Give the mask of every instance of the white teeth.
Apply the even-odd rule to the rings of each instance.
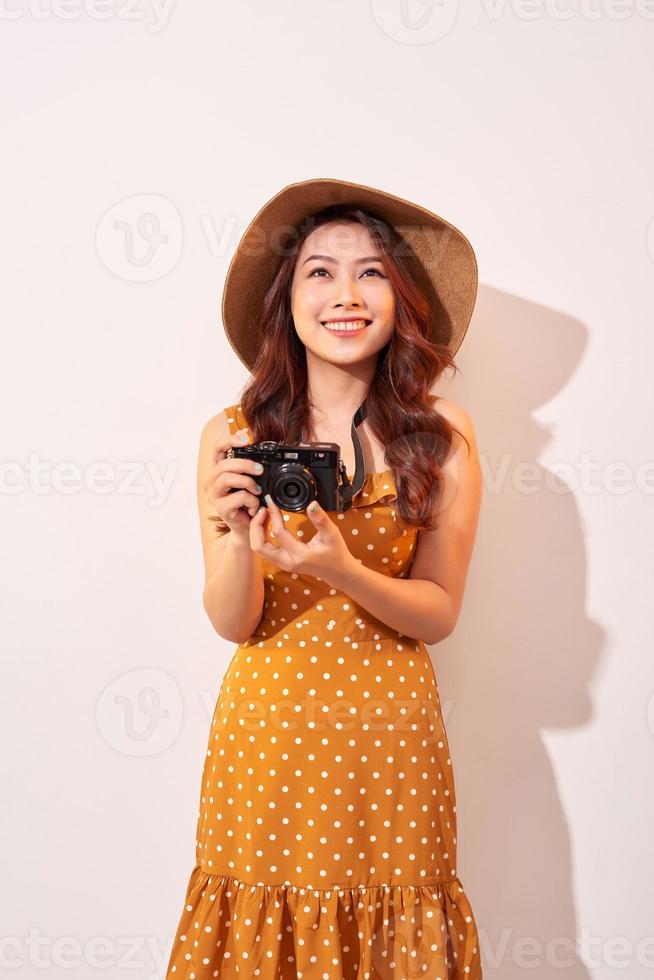
[[[357,331],[368,325],[368,321],[362,320],[358,320],[356,321],[349,321],[333,323],[324,323],[327,329],[333,332],[352,332]]]

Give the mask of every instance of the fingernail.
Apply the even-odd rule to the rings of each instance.
[[[241,434],[239,438],[243,443],[247,443],[248,442],[248,438],[245,434]]]
[[[261,492],[262,491],[262,487],[259,483],[255,481],[256,488]]]
[[[264,497],[265,500],[270,507],[271,504],[272,503],[270,494],[265,494]]]

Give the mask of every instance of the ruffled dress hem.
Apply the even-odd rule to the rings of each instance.
[[[459,878],[420,885],[379,884],[345,887],[311,888],[285,884],[261,885],[223,874],[210,874],[197,863],[190,876],[184,907],[171,954],[167,979],[195,980],[257,977],[261,980],[405,980],[423,977],[427,980],[482,980],[477,932],[472,909]]]

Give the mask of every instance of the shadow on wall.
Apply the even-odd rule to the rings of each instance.
[[[484,477],[484,493],[476,543],[460,618],[454,634],[430,651],[436,673],[452,755],[457,799],[458,837],[458,871],[472,905],[478,927],[485,980],[523,980],[528,970],[540,980],[586,980],[590,973],[574,951],[577,932],[569,832],[552,765],[541,734],[543,729],[566,729],[587,724],[593,713],[589,690],[601,653],[604,632],[585,614],[586,562],[583,531],[574,488],[537,463],[551,434],[533,415],[567,383],[581,362],[588,329],[574,319],[483,286],[467,339],[457,360],[461,373],[437,389],[466,407],[475,423]],[[528,493],[514,478],[524,464],[529,464]]]

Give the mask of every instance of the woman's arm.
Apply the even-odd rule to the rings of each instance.
[[[216,522],[210,518],[215,513],[208,500],[204,486],[215,463],[215,442],[230,438],[230,430],[225,411],[209,419],[202,431],[198,455],[197,494],[205,572],[205,583],[203,593],[203,605],[216,632],[230,642],[242,643],[252,635],[261,618],[264,601],[263,567],[259,555],[250,548],[249,531],[238,533],[233,530],[221,535],[216,534]]]
[[[428,646],[437,643],[453,631],[459,616],[478,522],[482,493],[482,477],[473,425],[464,409],[439,397],[438,409],[467,439],[470,449],[455,431],[450,453],[443,465],[442,503],[437,517],[438,529],[418,532],[416,551],[407,578],[391,577],[373,570],[354,560],[338,581],[328,583],[345,593],[379,620],[407,636],[423,640]]]
[[[431,581],[387,576],[356,561],[349,574],[340,578],[338,582],[330,581],[330,585],[344,592],[354,601],[386,625],[408,637],[422,640],[429,646],[445,638],[452,631],[450,626],[452,619],[451,604],[446,592]]]

